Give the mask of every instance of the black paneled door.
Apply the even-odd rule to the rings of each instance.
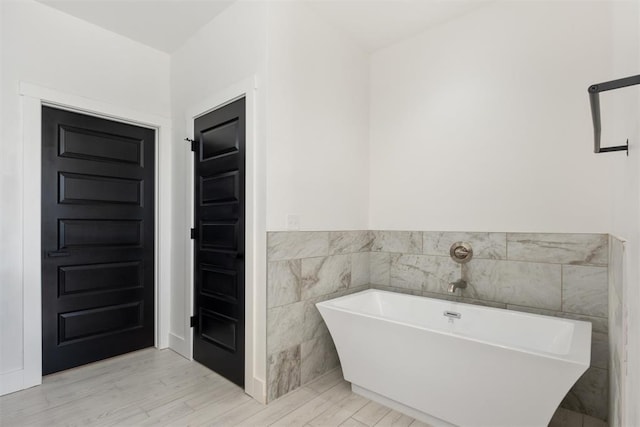
[[[195,189],[194,274],[195,313],[193,354],[194,359],[239,385],[244,386],[244,351],[245,321],[244,317],[245,275],[245,99],[243,98],[194,120]]]
[[[43,374],[47,374],[154,345],[154,162],[155,134],[153,130],[48,107],[42,107],[42,288]]]

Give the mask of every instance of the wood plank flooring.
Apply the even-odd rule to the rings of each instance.
[[[2,427],[25,426],[77,426],[81,425],[104,426],[242,426],[251,427],[274,426],[306,426],[323,427],[346,426],[358,427],[369,426],[423,427],[427,425],[353,393],[339,370],[335,370],[265,406],[254,400],[233,384],[199,364],[185,359],[170,350],[147,349],[44,377],[43,385],[0,397],[0,423]],[[568,412],[558,412],[551,425],[561,427],[602,426],[585,423],[583,415]]]

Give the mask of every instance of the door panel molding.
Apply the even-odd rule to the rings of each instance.
[[[143,327],[143,310],[144,304],[142,300],[139,301],[90,309],[86,309],[65,313],[58,314],[59,324],[59,345],[65,345],[74,343],[80,341],[84,341],[129,330]],[[109,315],[114,312],[119,312],[118,317],[114,318]],[[112,320],[117,320],[116,324]]]
[[[78,264],[58,267],[59,283],[58,293],[59,297],[83,294],[92,294],[123,290],[128,289],[137,289],[143,287],[143,279],[144,263],[141,259],[132,261],[84,264]]]
[[[44,252],[42,262],[42,290],[43,374],[49,374],[153,346],[155,342],[155,187],[155,130],[51,107],[42,106],[42,243]],[[62,284],[59,269],[79,264],[122,263],[136,260],[142,265],[143,287],[122,286],[120,276],[101,276],[102,286],[111,289],[108,293],[85,292],[61,297],[60,288]],[[90,153],[90,158],[65,159],[59,155],[64,126],[82,127],[86,132],[76,134],[74,151]],[[145,156],[134,164],[103,164],[96,160],[106,155],[110,158],[137,158],[137,152]],[[90,288],[96,280],[86,273],[75,275],[75,287]],[[101,199],[116,200],[121,193],[125,197],[120,201],[135,200],[136,207],[122,203],[96,203]],[[60,199],[66,199],[63,193],[69,193],[72,199],[87,199],[95,203],[60,203]],[[102,179],[89,172],[106,165]],[[140,182],[147,188],[142,201],[139,196]],[[134,144],[117,144],[115,140],[140,141]],[[133,187],[127,194],[126,190],[133,181]],[[105,136],[96,139],[92,135]]]
[[[104,219],[70,219],[60,218],[58,221],[58,250],[78,248],[81,249],[90,247],[107,249],[129,247],[141,247],[144,239],[143,224],[142,220],[132,219],[122,219],[118,220]]]
[[[143,166],[143,141],[118,135],[112,135],[92,130],[65,125],[60,126],[60,134],[59,155],[62,157],[77,158],[81,159],[116,163],[131,164],[138,166]],[[107,152],[95,151],[95,146],[104,140],[113,150],[103,150]],[[120,156],[116,153],[124,151]]]
[[[139,207],[143,207],[144,184],[142,180],[89,174],[84,174],[65,172],[59,172],[58,176],[59,198],[58,202],[62,204],[73,204],[78,205],[95,204],[99,204],[103,205],[107,204],[128,205]]]
[[[22,103],[23,196],[22,259],[23,303],[22,308],[23,364],[21,369],[0,375],[0,395],[42,384],[41,269],[32,267],[39,264],[42,255],[40,218],[41,206],[41,110],[44,105],[150,128],[156,130],[156,241],[155,253],[156,263],[156,346],[161,349],[169,346],[169,313],[171,267],[171,174],[171,121],[167,117],[142,112],[126,107],[63,92],[20,81],[18,92]]]
[[[185,131],[188,138],[193,139],[194,120],[199,117],[244,97],[246,102],[246,177],[245,200],[246,204],[245,219],[245,361],[245,392],[262,403],[266,403],[266,227],[266,154],[262,141],[264,133],[264,108],[261,104],[258,76],[253,76],[229,86],[213,94],[203,97],[201,101],[187,109],[185,116]],[[182,237],[187,251],[185,258],[185,303],[182,321],[184,331],[182,336],[171,333],[171,347],[181,354],[191,359],[193,348],[193,333],[189,325],[191,316],[195,314],[193,310],[193,286],[194,282],[193,271],[189,266],[193,266],[193,247],[187,229]],[[192,154],[189,145],[184,143],[185,170],[188,178],[185,183],[189,222],[194,218]],[[196,227],[192,222],[189,227]]]
[[[195,257],[192,267],[195,271],[195,310],[199,313],[194,328],[193,354],[195,360],[243,388],[245,379],[245,240],[246,120],[246,97],[229,104],[196,119],[194,125],[196,151],[192,156],[195,166],[194,187],[193,191],[195,195],[194,220],[199,226],[194,236]],[[238,197],[225,203],[204,204],[201,198],[204,192],[200,186],[204,180],[212,176],[224,175],[235,172],[238,177]],[[203,270],[204,265],[235,271],[236,280],[216,282],[221,276],[212,276],[207,284],[209,293],[204,291]],[[229,292],[228,285],[236,285],[235,298],[220,298],[211,294]]]

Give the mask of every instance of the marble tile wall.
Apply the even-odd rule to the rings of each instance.
[[[608,376],[609,356],[608,315],[608,236],[603,234],[484,233],[472,232],[458,232],[372,231],[372,252],[370,256],[370,280],[372,287],[470,303],[588,321],[593,324],[591,366],[566,397],[562,406],[606,421],[608,415]],[[463,265],[453,262],[449,256],[450,246],[457,241],[470,242],[474,252],[473,260]],[[460,278],[468,281],[468,287],[452,295],[447,293],[447,284]]]
[[[608,304],[608,236],[601,234],[561,234],[405,231],[373,231],[343,232],[276,232],[268,234],[268,322],[267,329],[268,365],[268,399],[272,400],[307,382],[337,365],[338,361],[330,336],[313,303],[371,287],[432,297],[588,321],[593,325],[591,366],[563,401],[563,407],[605,420],[608,416],[609,347]],[[471,262],[462,266],[453,262],[449,256],[449,247],[455,241],[466,241],[472,244],[474,256]],[[468,288],[451,295],[447,293],[447,284],[462,277],[469,283]]]
[[[620,427],[622,424],[621,411],[622,403],[621,401],[622,373],[624,362],[623,358],[625,353],[623,347],[623,322],[622,318],[623,306],[623,297],[624,246],[624,242],[614,236],[610,236],[609,243],[610,247],[609,270],[609,346],[610,350],[609,365],[609,382],[610,386],[609,407],[609,426],[614,427]]]
[[[367,231],[350,231],[346,232],[268,232],[267,247],[267,397],[270,402],[338,366],[339,360],[330,335],[314,303],[369,288],[369,253],[371,249],[371,233]]]

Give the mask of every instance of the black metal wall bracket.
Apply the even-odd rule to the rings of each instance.
[[[626,151],[628,156],[628,148],[629,142],[627,138],[626,145],[607,147],[601,147],[601,121],[600,112],[599,93],[602,92],[626,87],[634,85],[640,84],[640,75],[637,75],[628,77],[592,85],[588,89],[590,100],[594,132],[594,152],[598,153],[618,151]]]

